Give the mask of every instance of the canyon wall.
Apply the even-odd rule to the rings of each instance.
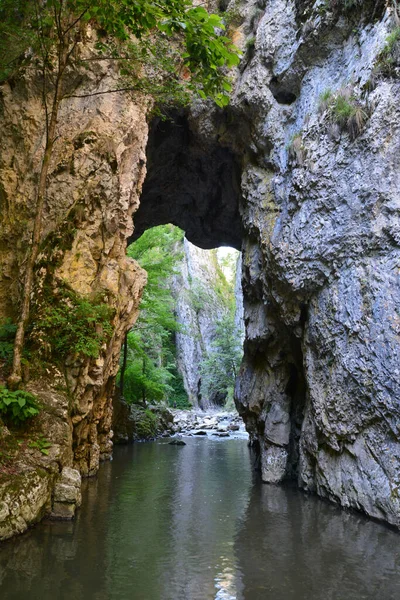
[[[392,9],[379,2],[356,4],[346,11],[344,3],[271,0],[242,4],[245,20],[240,30],[247,39],[247,52],[231,106],[231,118],[247,124],[246,147],[237,138],[226,140],[243,152],[242,200],[241,211],[244,226],[243,259],[244,316],[246,328],[245,356],[237,384],[237,405],[261,457],[263,481],[275,483],[294,476],[302,488],[349,507],[354,507],[399,527],[400,523],[400,379],[400,247],[400,118],[399,51],[393,47],[389,65],[385,62],[390,36],[397,22]],[[340,121],[338,97],[352,106],[345,120]],[[357,109],[360,118],[354,131],[350,117]]]
[[[180,272],[174,279],[173,288],[176,301],[176,318],[180,328],[176,334],[176,347],[177,367],[183,378],[185,389],[190,403],[196,408],[208,409],[219,405],[223,405],[226,395],[223,390],[219,396],[209,397],[206,387],[202,379],[201,366],[208,354],[212,352],[216,334],[216,325],[228,312],[226,280],[214,252],[198,248],[185,239],[184,244],[184,255],[179,268]],[[239,309],[236,323],[238,332],[243,332],[243,323],[240,319],[240,310],[243,305],[241,294],[241,283],[239,277],[236,283],[235,295],[239,303]]]
[[[74,468],[75,476],[96,474],[100,460],[111,457],[112,447],[111,415],[115,375],[118,369],[121,344],[126,331],[135,321],[146,275],[135,262],[126,257],[126,241],[133,231],[132,216],[137,207],[145,174],[148,101],[136,101],[129,94],[105,95],[65,99],[61,105],[56,141],[49,172],[41,248],[35,271],[35,285],[32,297],[32,314],[38,313],[47,301],[56,306],[60,290],[66,287],[83,299],[100,299],[110,310],[113,333],[103,345],[97,359],[70,354],[64,365],[51,363],[44,344],[35,343],[28,361],[24,361],[24,378],[27,389],[36,394],[42,405],[42,412],[32,429],[32,437],[45,436],[51,445],[48,458],[37,450],[26,449],[25,456],[19,455],[11,472],[0,473],[0,538],[22,531],[31,523],[52,510],[55,483],[62,482],[62,468]],[[30,243],[36,199],[36,189],[45,139],[45,122],[40,75],[29,68],[23,77],[0,85],[0,319],[17,320],[27,248]],[[114,88],[118,77],[112,64],[103,62],[80,73],[80,95]],[[2,440],[9,441],[8,429],[0,427]],[[85,56],[85,44],[80,44],[80,52]],[[89,29],[86,44],[92,44]],[[29,327],[35,329],[34,316]],[[2,371],[4,385],[7,368]],[[59,335],[55,325],[54,336]]]

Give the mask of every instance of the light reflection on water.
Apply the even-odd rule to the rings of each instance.
[[[25,535],[0,545],[0,599],[11,600],[195,600],[398,600],[400,596],[400,535],[380,525],[303,494],[290,486],[280,487],[263,485],[252,471],[246,441],[194,439],[189,438],[185,447],[169,446],[166,441],[116,448],[114,462],[103,465],[98,477],[85,483],[83,507],[75,523],[43,523]]]

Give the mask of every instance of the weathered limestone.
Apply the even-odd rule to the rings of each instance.
[[[384,11],[384,3],[365,3],[345,14],[319,10],[319,2],[265,1],[258,24],[253,30],[255,46],[237,84],[232,110],[252,122],[247,144],[253,155],[244,166],[242,216],[246,233],[243,248],[243,281],[246,331],[245,356],[237,389],[238,408],[245,419],[255,445],[260,449],[263,480],[275,483],[292,474],[301,487],[400,527],[400,443],[399,430],[400,248],[400,172],[398,160],[400,133],[400,88],[398,80],[375,77],[377,61],[394,22],[391,10]],[[368,116],[363,130],[355,139],[329,121],[329,114],[320,107],[320,95],[328,89],[337,90],[350,86]],[[301,139],[301,149],[291,152],[294,138]],[[241,28],[245,35],[251,34],[248,19]],[[256,4],[248,1],[245,11]]]
[[[96,361],[70,356],[65,366],[69,394],[73,397],[70,415],[74,429],[74,464],[83,474],[92,475],[97,471],[100,459],[109,457],[111,452],[111,397],[119,359],[120,346],[125,332],[135,321],[145,275],[135,262],[125,257],[126,239],[132,232],[132,214],[136,210],[145,172],[145,148],[147,137],[146,104],[132,101],[131,96],[106,95],[89,98],[65,100],[61,106],[57,139],[49,176],[48,195],[43,233],[43,250],[39,258],[40,268],[37,273],[34,302],[40,302],[43,282],[55,289],[63,281],[82,296],[100,295],[115,311],[113,336]],[[29,238],[37,172],[40,165],[44,132],[44,116],[38,93],[31,79],[21,79],[12,89],[7,83],[2,85],[0,100],[1,139],[0,172],[2,239],[0,258],[0,287],[4,295],[0,299],[0,315],[15,319],[19,293],[19,270]],[[113,87],[115,73],[109,64],[85,73],[81,93],[95,86],[105,89]],[[20,229],[15,223],[17,213],[19,222],[26,224]]]
[[[32,524],[39,521],[51,509],[51,495],[53,478],[44,470],[39,468],[39,469],[28,471],[21,475],[11,477],[6,481],[0,483],[0,541],[6,539],[23,532]]]
[[[63,472],[55,490],[53,516],[70,517],[79,502],[77,486],[64,488],[65,467],[77,469],[82,475],[95,475],[101,459],[110,458],[112,449],[112,398],[123,336],[136,320],[141,293],[146,280],[145,274],[136,263],[126,257],[126,241],[133,231],[132,216],[137,208],[145,173],[147,130],[146,116],[149,104],[145,99],[132,99],[131,95],[106,95],[65,99],[61,105],[56,140],[49,173],[42,234],[43,242],[37,266],[32,307],[38,306],[45,300],[43,290],[52,295],[64,283],[81,296],[90,298],[101,297],[113,310],[113,336],[103,347],[97,360],[70,356],[63,367],[64,373],[48,367],[37,373],[25,370],[25,380],[29,380],[29,389],[36,394],[45,406],[61,412],[67,431],[56,440],[51,438],[51,427],[38,430],[53,442],[49,452],[49,470],[41,480],[31,474],[32,464],[24,464],[27,471],[18,481],[18,505],[8,487],[1,488],[0,501],[17,506],[8,516],[2,510],[1,538],[22,530],[45,514],[51,514],[52,487],[58,473]],[[30,241],[34,213],[36,184],[43,154],[45,119],[41,98],[41,84],[28,69],[23,78],[0,86],[0,305],[0,319],[9,318],[16,321],[26,250]],[[81,73],[80,93],[116,88],[117,74],[113,65],[103,62]],[[39,344],[38,352],[46,359],[46,347]],[[89,29],[87,43],[92,43]],[[79,51],[86,52],[82,42]],[[57,396],[56,407],[51,401]]]
[[[67,467],[64,467],[54,488],[53,495],[53,502],[52,511],[50,516],[55,519],[71,519],[75,515],[75,511],[81,504],[82,497],[81,494],[81,476],[78,470]]]

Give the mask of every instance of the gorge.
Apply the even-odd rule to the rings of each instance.
[[[93,87],[103,92],[116,87],[119,75],[112,60],[96,63],[79,72],[79,93],[61,102],[57,136],[49,170],[40,253],[36,262],[31,333],[36,354],[47,366],[27,360],[23,370],[26,389],[39,397],[44,408],[35,426],[52,443],[47,456],[33,449],[18,465],[17,471],[0,480],[0,538],[8,538],[49,513],[63,517],[79,503],[80,476],[96,475],[100,462],[112,454],[112,399],[123,337],[135,322],[146,273],[126,255],[126,245],[150,227],[167,223],[182,227],[189,241],[204,249],[227,245],[242,251],[242,280],[245,330],[244,355],[236,385],[235,402],[261,462],[262,481],[275,484],[292,478],[300,488],[400,528],[400,390],[399,386],[400,288],[400,107],[398,22],[397,3],[294,0],[233,0],[226,7],[233,39],[244,50],[228,106],[221,109],[208,100],[197,100],[187,109],[171,109],[166,120],[150,116],[152,104],[148,97],[125,94],[90,95]],[[33,199],[43,148],[44,124],[40,75],[28,69],[19,77],[0,85],[0,222],[0,318],[16,321],[16,308],[21,297],[20,279],[34,219]],[[47,364],[49,345],[35,326],[49,301],[64,307],[63,284],[83,298],[98,298],[113,311],[111,337],[102,343],[98,357],[68,355],[62,366]],[[84,55],[97,36],[89,25],[79,51]]]

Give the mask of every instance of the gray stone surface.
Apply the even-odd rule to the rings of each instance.
[[[78,470],[68,467],[64,467],[54,487],[53,494],[53,505],[51,514],[51,518],[56,519],[70,519],[74,517],[76,510],[81,504],[82,499],[81,490],[81,476]]]
[[[274,483],[293,475],[301,487],[400,527],[400,377],[400,166],[400,85],[398,79],[375,78],[376,65],[388,34],[394,25],[393,14],[377,3],[374,18],[367,5],[346,15],[317,9],[320,3],[268,0],[255,33],[255,51],[238,78],[232,110],[250,120],[251,126],[246,142],[253,159],[244,162],[242,182],[243,199],[241,208],[245,231],[243,251],[244,318],[246,326],[245,356],[236,390],[237,405],[246,422],[254,446],[260,450],[263,480]],[[319,110],[320,94],[329,89],[336,91],[349,86],[369,117],[360,135],[353,140],[347,131],[332,126],[328,111]],[[302,138],[302,160],[290,154],[290,143],[296,133]],[[244,36],[250,33],[248,16],[241,30]],[[248,15],[252,2],[244,3]],[[233,134],[230,143],[239,145]]]
[[[221,280],[221,275],[216,256],[208,251],[197,247],[185,239],[184,244],[184,254],[180,266],[180,272],[173,280],[173,290],[176,300],[176,318],[181,327],[176,334],[176,353],[178,369],[182,376],[186,392],[190,403],[196,408],[208,409],[224,400],[223,393],[220,399],[208,396],[206,388],[202,379],[201,364],[211,350],[216,336],[216,325],[227,312],[227,305],[216,291]],[[242,305],[240,280],[236,280],[235,291],[238,301]],[[244,335],[243,322],[239,315],[237,319],[238,335]]]

